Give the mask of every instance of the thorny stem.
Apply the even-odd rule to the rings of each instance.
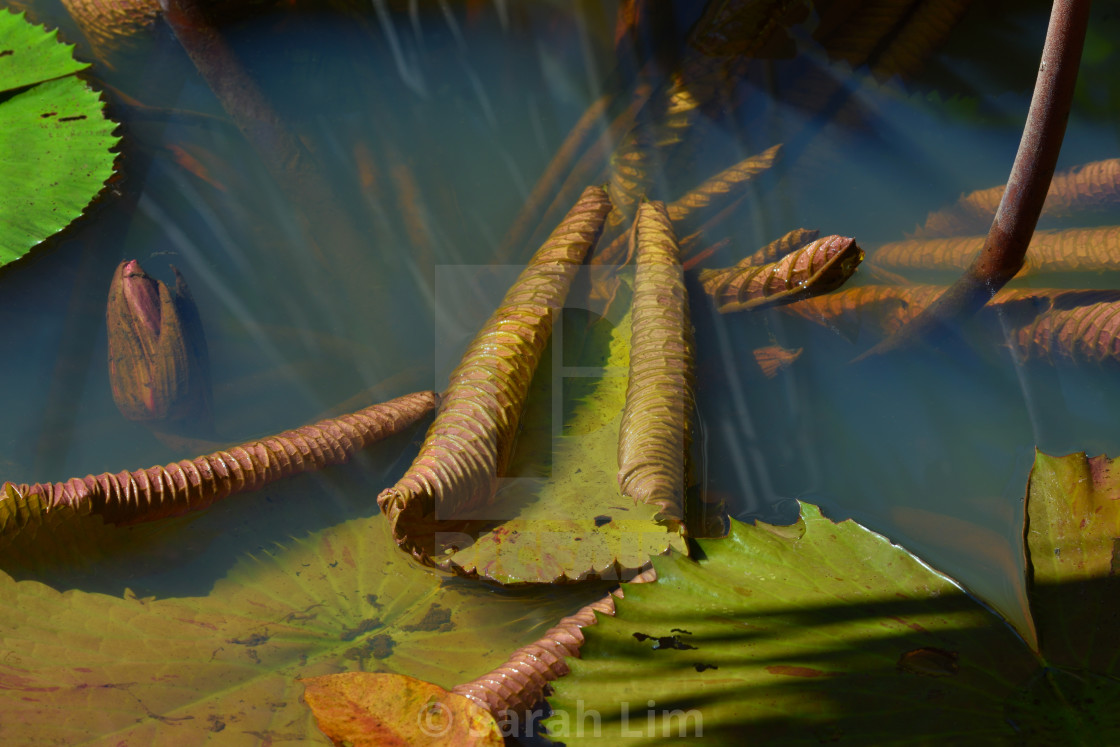
[[[1044,45],[1038,76],[1020,144],[1005,190],[980,254],[962,276],[918,316],[895,333],[860,356],[856,360],[891,351],[915,341],[941,335],[979,310],[1020,270],[1048,191],[1062,143],[1070,109],[1087,26],[1091,0],[1055,0]]]

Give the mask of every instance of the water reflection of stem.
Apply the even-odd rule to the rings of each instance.
[[[1040,68],[1020,144],[1006,187],[980,254],[962,276],[916,318],[857,359],[890,351],[914,341],[939,335],[977,312],[1020,270],[1048,191],[1062,143],[1070,109],[1088,21],[1090,0],[1055,0],[1043,50]]]

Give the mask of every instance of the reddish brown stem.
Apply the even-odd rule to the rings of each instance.
[[[418,392],[334,418],[188,460],[142,470],[107,473],[50,484],[16,485],[5,483],[0,487],[0,537],[23,530],[28,522],[19,518],[19,508],[8,504],[13,489],[18,498],[41,497],[42,512],[70,509],[80,514],[99,514],[107,523],[123,525],[139,523],[196,511],[232,494],[258,489],[278,479],[343,462],[370,444],[408,427],[433,409],[437,396],[431,392]]]
[[[917,340],[937,336],[971,316],[988,302],[996,292],[1020,270],[1050,185],[1063,139],[1073,95],[1089,14],[1090,0],[1055,0],[1052,11],[1035,88],[1019,148],[1004,192],[981,253],[963,275],[917,318],[861,356],[857,360],[896,349]]]

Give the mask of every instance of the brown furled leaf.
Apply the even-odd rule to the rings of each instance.
[[[1120,203],[1120,160],[1115,158],[1086,164],[1053,175],[1040,220],[1065,218],[1081,213],[1115,209]],[[1004,185],[963,194],[953,205],[929,215],[924,226],[915,233],[915,237],[930,238],[973,234],[987,230],[1002,197]]]
[[[378,504],[391,523],[397,544],[423,562],[431,562],[434,546],[434,534],[442,521],[461,519],[466,513],[487,503],[493,497],[496,481],[506,467],[530,383],[551,331],[554,314],[562,308],[571,281],[600,232],[611,205],[605,191],[598,187],[589,187],[529,263],[469,347],[454,372],[435,419],[415,460],[401,480],[378,495]]]
[[[1035,231],[1026,255],[1024,265],[1017,278],[1029,273],[1052,272],[1094,272],[1120,269],[1120,260],[1114,248],[1120,243],[1120,226]],[[967,268],[984,246],[985,236],[969,236],[934,239],[915,239],[885,244],[871,256],[870,261],[875,265],[895,270],[959,271]]]
[[[851,276],[862,259],[863,252],[852,238],[833,235],[819,239],[773,263],[757,266],[740,264],[728,269],[701,271],[700,281],[706,292],[712,297],[721,313],[772,306],[792,302],[809,296],[828,292],[840,286]]]
[[[334,464],[340,464],[371,443],[398,432],[420,419],[435,406],[436,394],[420,391],[340,417],[329,419],[196,458],[130,472],[107,473],[50,484],[3,484],[0,499],[0,536],[6,543],[20,534],[51,525],[54,513],[61,512],[79,517],[100,516],[108,524],[129,525],[197,511],[232,494],[255,490],[278,479]]]
[[[802,228],[798,228],[789,232],[753,253],[737,264],[737,266],[756,266],[776,262],[790,253],[805,246],[819,238],[820,231]]]
[[[467,698],[447,691],[437,685],[396,673],[344,672],[301,679],[305,686],[304,699],[314,714],[319,728],[334,744],[367,747],[445,744],[469,747],[500,747],[505,743],[499,728],[486,708]]]
[[[632,236],[637,248],[637,265],[632,306],[632,329],[628,385],[618,439],[619,484],[622,495],[661,507],[659,514],[675,528],[682,522],[685,481],[685,461],[690,441],[690,417],[694,407],[693,341],[686,290],[674,232],[664,203],[647,202],[640,205]]]
[[[567,657],[578,657],[584,639],[582,628],[597,623],[596,613],[613,616],[615,612],[615,598],[624,598],[624,589],[617,589],[603,598],[583,607],[576,613],[562,619],[538,640],[517,650],[499,667],[469,682],[455,686],[451,691],[466,697],[486,708],[497,718],[526,712],[539,703],[547,693],[548,684],[568,673]],[[656,581],[656,571],[651,567],[632,578],[628,583],[643,583]]]
[[[773,345],[756,348],[753,352],[754,358],[765,376],[771,379],[781,371],[792,365],[803,352],[803,347],[792,350],[784,348],[779,345]]]
[[[771,168],[776,162],[779,156],[781,145],[775,145],[760,153],[747,158],[718,173],[667,206],[667,213],[673,224],[688,219],[696,213],[707,208],[713,203],[736,193],[755,177]]]

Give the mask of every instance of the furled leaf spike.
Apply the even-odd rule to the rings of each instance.
[[[637,250],[637,267],[632,308],[632,331],[628,386],[618,439],[619,485],[623,495],[661,507],[661,515],[675,525],[682,521],[686,455],[689,447],[689,421],[694,405],[692,332],[678,246],[664,203],[648,201],[640,206],[632,235]]]
[[[552,329],[553,315],[562,308],[572,279],[600,233],[611,204],[604,190],[590,186],[526,267],[468,349],[453,374],[436,417],[415,460],[397,484],[378,495],[378,503],[392,524],[395,539],[401,546],[423,561],[429,561],[433,550],[435,522],[453,518],[490,501],[497,481],[506,467],[530,383]]]

